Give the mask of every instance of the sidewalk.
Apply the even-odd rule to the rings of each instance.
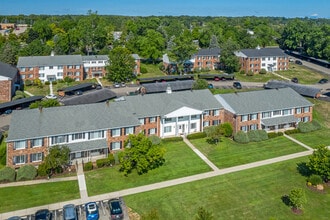
[[[77,174],[79,189],[80,193],[80,197],[83,202],[81,203],[85,203],[88,202],[88,197],[86,183],[84,174],[83,170],[83,166],[82,162],[78,162],[77,165]]]
[[[286,80],[290,81],[291,79],[288,78],[280,75],[274,72],[270,72],[273,74]]]
[[[34,96],[34,95],[27,91],[24,91],[24,93],[30,96]]]

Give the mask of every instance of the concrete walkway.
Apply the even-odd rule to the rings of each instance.
[[[97,81],[99,85],[101,85],[102,88],[103,86],[99,78],[95,78]]]
[[[80,193],[80,197],[83,202],[81,203],[85,203],[88,202],[88,197],[86,183],[84,174],[83,170],[83,166],[82,162],[78,162],[80,163],[77,163],[77,173],[79,189]]]
[[[298,144],[302,146],[308,150],[313,151],[314,149],[297,140],[288,135],[284,134],[284,138],[285,137]]]
[[[29,92],[24,90],[24,93],[30,96],[35,96]]]
[[[288,78],[280,75],[274,72],[270,72],[273,74],[286,80],[290,81],[292,80]]]

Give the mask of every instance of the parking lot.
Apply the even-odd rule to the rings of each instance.
[[[110,220],[110,212],[109,208],[108,203],[109,200],[104,200],[102,201],[98,201],[96,202],[98,206],[99,210],[99,216],[100,216],[99,220]],[[76,206],[78,217],[79,220],[86,220],[85,208],[84,205],[78,205],[80,206]],[[50,210],[52,214],[52,219],[55,220],[63,220],[63,210],[61,209],[57,209],[59,210]],[[129,218],[127,208],[122,198],[119,198],[120,202],[121,200],[121,205],[124,215],[124,216],[123,220],[129,220]],[[34,220],[36,216],[32,215],[27,215],[29,216],[22,216],[21,218],[24,220]]]

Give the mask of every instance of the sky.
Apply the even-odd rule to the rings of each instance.
[[[92,1],[80,0],[0,0],[0,15],[37,14],[57,15],[76,14],[87,14],[88,9],[101,15],[115,15],[138,16],[178,16],[182,15],[197,16],[221,16],[230,17],[253,16],[287,17],[287,18],[300,17],[307,17],[330,18],[330,0],[96,0]]]

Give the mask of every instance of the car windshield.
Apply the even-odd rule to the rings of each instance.
[[[114,202],[111,202],[111,214],[121,214],[122,212],[122,210],[118,201]]]

